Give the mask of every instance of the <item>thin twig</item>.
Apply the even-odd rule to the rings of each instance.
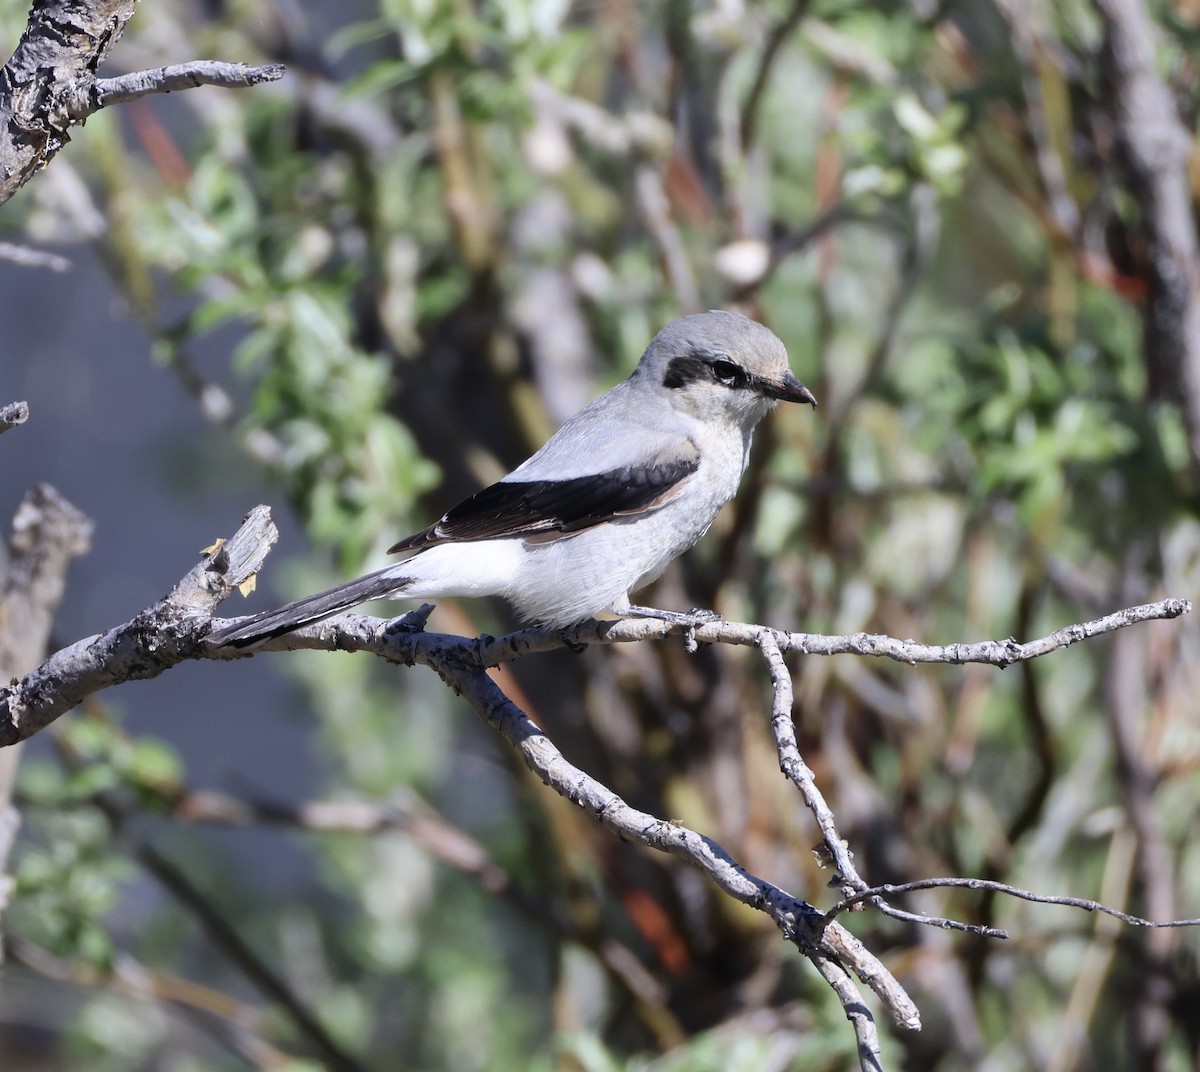
[[[187,394],[197,402],[202,416],[210,422],[228,428],[234,428],[238,422],[233,400],[227,390],[219,384],[206,378],[200,371],[188,350],[166,334],[159,332],[160,341],[167,341],[167,365]]]
[[[262,993],[286,1011],[288,1018],[301,1036],[307,1040],[329,1068],[341,1072],[365,1072],[366,1066],[345,1051],[280,975],[270,968],[241,936],[227,918],[200,890],[182,870],[150,844],[143,841],[137,844],[135,855],[140,864],[194,916],[210,937]],[[123,836],[130,837],[126,824]]]
[[[858,875],[847,843],[837,831],[833,814],[815,782],[815,775],[800,754],[792,716],[793,694],[791,679],[779,646],[769,632],[758,636],[758,645],[770,674],[774,694],[771,716],[781,770],[797,787],[816,821],[828,853],[837,868],[837,881],[846,883],[855,891],[865,888],[866,884]]]
[[[1150,620],[1172,619],[1191,612],[1192,603],[1185,599],[1169,599],[1124,609],[1089,621],[1068,626],[1024,644],[1013,638],[934,646],[877,634],[859,633],[839,636],[770,630],[758,624],[718,621],[695,628],[697,642],[757,646],[762,633],[770,631],[781,650],[823,656],[848,654],[884,658],[911,665],[940,663],[954,665],[980,663],[1005,668],[1014,663],[1040,657],[1087,639]],[[523,630],[484,643],[480,654],[488,665],[499,665],[533,652],[555,650],[570,644],[637,642],[681,632],[680,628],[655,619],[626,620],[603,622],[587,622],[565,631]]]
[[[0,259],[20,267],[43,268],[62,273],[71,269],[72,263],[68,258],[24,245],[0,241]]]
[[[1045,45],[1033,24],[1032,12],[1017,0],[996,0],[996,7],[1008,24],[1026,106],[1026,128],[1033,147],[1033,157],[1042,183],[1049,215],[1059,231],[1059,237],[1069,241],[1076,235],[1080,222],[1080,212],[1071,191],[1063,160],[1055,144],[1043,90],[1042,76],[1046,53]]]
[[[965,877],[935,877],[898,884],[885,884],[864,889],[844,898],[826,912],[825,917],[831,920],[854,905],[875,898],[886,898],[920,890],[940,888],[961,888],[990,891],[1037,903],[1059,905],[1107,915],[1133,926],[1149,928],[1176,928],[1200,926],[1200,918],[1154,921],[1126,913],[1090,899],[1040,894],[997,881]],[[1002,931],[999,936],[1008,937]]]
[[[79,122],[100,109],[115,104],[124,103],[152,94],[173,92],[207,85],[231,88],[247,88],[279,80],[287,70],[281,63],[256,66],[212,60],[198,60],[94,81],[78,83],[62,95],[59,105],[61,115],[69,122]]]
[[[772,725],[782,772],[796,785],[815,819],[822,836],[826,852],[836,865],[837,871],[834,881],[843,885],[843,896],[849,898],[869,887],[856,870],[848,844],[837,829],[834,815],[817,785],[814,773],[800,755],[792,717],[793,689],[782,653],[770,633],[763,633],[757,642],[767,664],[773,687]],[[1008,937],[1005,932],[983,926],[964,923],[946,918],[924,916],[898,909],[881,899],[871,898],[870,903],[881,913],[902,921],[996,937]]]

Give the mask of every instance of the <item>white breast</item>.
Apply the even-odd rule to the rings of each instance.
[[[734,426],[723,432],[697,426],[693,433],[702,453],[700,467],[681,484],[679,493],[658,508],[641,515],[604,522],[569,536],[546,540],[502,539],[437,545],[394,567],[397,576],[409,578],[403,589],[404,598],[499,595],[506,599],[523,618],[553,626],[566,626],[628,604],[628,595],[657,578],[674,558],[694,545],[707,531],[721,508],[735,495],[747,458],[751,435]]]

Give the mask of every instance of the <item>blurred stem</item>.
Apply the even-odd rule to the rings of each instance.
[[[39,485],[26,494],[12,521],[12,533],[5,551],[0,551],[0,681],[13,679],[34,669],[44,657],[50,640],[53,619],[65,591],[67,570],[73,559],[89,551],[93,524],[78,509],[47,485]],[[12,884],[6,873],[8,862],[20,825],[20,817],[12,802],[17,772],[23,748],[13,747],[0,752],[0,913],[8,907]]]
[[[781,50],[798,27],[808,11],[810,0],[794,0],[787,15],[770,32],[760,55],[754,78],[740,113],[740,140],[743,153],[749,152],[755,141],[762,98],[767,87],[773,66]]]
[[[134,231],[134,221],[145,194],[129,180],[133,165],[120,134],[120,121],[117,114],[96,117],[91,121],[104,120],[114,128],[107,137],[92,136],[92,151],[104,193],[104,215],[108,227],[95,245],[104,263],[128,302],[136,319],[153,334],[157,320],[157,303],[149,266],[144,259]]]
[[[1010,872],[1012,850],[1025,834],[1034,829],[1041,818],[1053,784],[1057,763],[1057,747],[1047,719],[1036,670],[1030,661],[1020,664],[1021,685],[1020,711],[1032,757],[1036,764],[1036,776],[1004,832],[1004,858],[991,856],[981,877],[999,882]],[[1018,601],[1014,636],[1034,635],[1034,616],[1044,583],[1042,572],[1036,564],[1027,569]],[[978,920],[987,925],[993,925],[998,892],[987,889],[980,898]],[[983,955],[995,947],[979,943],[973,949]],[[976,967],[982,970],[982,958]]]
[[[224,388],[202,376],[184,348],[187,335],[178,338],[162,324],[151,266],[145,258],[134,226],[145,192],[129,181],[134,164],[120,137],[115,137],[95,138],[94,154],[105,198],[105,229],[95,239],[92,245],[117,289],[128,303],[131,314],[153,344],[159,345],[168,358],[168,365],[185,391],[197,401],[206,419],[233,428],[237,418],[232,400]],[[187,165],[169,133],[156,119],[147,103],[137,102],[128,110],[144,132],[150,131],[152,143],[147,149],[161,176],[176,186],[187,179]],[[115,113],[97,118],[115,125],[120,121]]]
[[[1148,679],[1144,639],[1135,635],[1113,637],[1111,655],[1103,685],[1105,706],[1118,767],[1117,783],[1136,842],[1135,879],[1140,912],[1153,918],[1170,919],[1178,909],[1175,894],[1175,869],[1165,831],[1154,806],[1154,796],[1161,777],[1144,724],[1154,683]],[[1137,935],[1137,943],[1142,959],[1140,988],[1131,1009],[1131,1047],[1139,1069],[1154,1070],[1164,1067],[1164,1048],[1170,1021],[1169,963],[1179,946],[1179,937],[1164,931]],[[1146,590],[1143,568],[1145,548],[1137,542],[1126,550],[1122,564],[1121,595]]]
[[[1056,1044],[1045,1067],[1046,1072],[1070,1072],[1081,1067],[1085,1044],[1094,1021],[1099,1000],[1112,969],[1117,934],[1122,928],[1121,921],[1106,915],[1099,915],[1096,922],[1094,935],[1083,956],[1063,1019],[1061,1029],[1055,1033]],[[1128,902],[1129,887],[1136,855],[1136,838],[1126,825],[1114,831],[1105,865],[1099,897],[1104,904],[1124,909]]]
[[[222,1029],[211,1033],[233,1054],[253,1067],[265,1071],[295,1069],[295,1059],[265,1041],[256,1031],[262,1019],[260,1010],[212,988],[178,976],[156,971],[126,954],[119,955],[110,972],[103,971],[93,965],[60,957],[29,941],[12,935],[4,938],[5,950],[29,970],[49,978],[68,981],[78,986],[107,990],[144,1003],[147,997],[170,1006],[191,1019],[202,1030],[208,1031],[214,1018],[222,1023]]]
[[[432,108],[433,134],[439,163],[445,185],[444,204],[454,227],[456,242],[468,271],[474,276],[494,268],[497,260],[499,226],[486,146],[478,125],[464,122],[459,104],[457,82],[447,67],[437,67],[429,78],[429,95]]]
[[[233,924],[184,872],[135,831],[129,819],[137,816],[112,794],[97,793],[91,799],[115,834],[119,834],[128,852],[173,898],[181,907],[191,914],[234,967],[265,996],[279,1006],[300,1037],[307,1041],[332,1072],[368,1072],[358,1059],[345,1052],[301,999],[266,963],[239,934]],[[82,761],[63,734],[54,735],[55,746],[63,763],[69,770],[78,771]]]
[[[304,1003],[240,936],[232,924],[183,872],[148,842],[135,838],[133,850],[136,859],[177,901],[193,915],[216,944],[253,985],[281,1007],[297,1031],[335,1072],[366,1072],[366,1067],[343,1050]],[[121,828],[123,816],[105,811],[116,827]],[[128,827],[124,826],[123,837],[129,838]]]

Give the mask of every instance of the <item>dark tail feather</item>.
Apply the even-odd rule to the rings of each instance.
[[[405,578],[395,576],[394,567],[373,573],[325,591],[214,630],[208,635],[210,644],[240,648],[285,634],[305,625],[317,622],[356,605],[395,593],[404,586]]]

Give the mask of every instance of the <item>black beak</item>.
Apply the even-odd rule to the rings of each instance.
[[[770,397],[783,401],[799,403],[807,403],[816,408],[817,401],[807,387],[788,370],[779,381],[761,380],[760,385],[762,392]]]

